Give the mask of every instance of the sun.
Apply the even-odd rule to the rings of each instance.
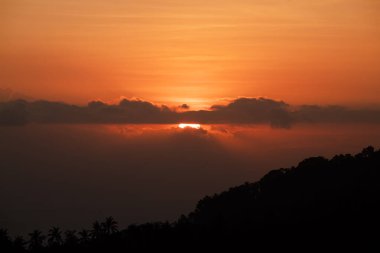
[[[192,124],[184,123],[180,123],[178,126],[179,128],[184,129],[186,128],[199,129],[201,128],[201,125],[199,124]]]

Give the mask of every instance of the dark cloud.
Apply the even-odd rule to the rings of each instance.
[[[93,101],[85,106],[72,105],[61,102],[39,101],[29,102],[21,100],[0,103],[0,125],[20,125],[32,122],[39,123],[68,123],[103,124],[123,123],[146,124],[173,124],[181,122],[195,122],[207,124],[268,124],[273,127],[288,128],[295,123],[303,122],[316,123],[380,123],[380,109],[353,109],[340,106],[329,106],[307,105],[292,107],[285,102],[264,98],[238,98],[225,105],[214,105],[208,110],[190,111],[188,105],[184,104],[178,107],[183,110],[172,109],[164,105],[156,105],[147,101],[122,99],[118,104],[109,104],[99,101]]]
[[[186,104],[183,104],[179,106],[180,109],[185,110],[189,110],[190,108],[190,106]]]
[[[281,101],[275,101],[270,99],[260,98],[241,98],[232,102],[225,106],[216,105],[212,107],[213,111],[217,116],[222,123],[268,123],[273,126],[284,127],[288,127],[292,124],[291,115],[289,109],[289,105]]]
[[[318,123],[380,123],[380,109],[353,109],[335,105],[331,106],[305,105],[298,107],[298,110],[292,113],[295,121]]]

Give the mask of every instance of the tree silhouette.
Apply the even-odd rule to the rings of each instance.
[[[93,239],[97,239],[102,237],[104,235],[104,231],[103,227],[101,223],[98,222],[100,221],[95,221],[92,226],[91,235]]]
[[[38,230],[35,230],[31,233],[29,233],[29,238],[30,236],[29,243],[29,249],[32,251],[38,251],[42,249],[44,243],[45,237],[42,233],[42,232]]]
[[[90,240],[90,232],[88,230],[85,229],[81,230],[79,233],[78,231],[79,237],[80,235],[79,241],[81,244],[85,244],[89,242]]]
[[[56,247],[60,246],[63,242],[62,236],[62,232],[59,227],[53,227],[49,230],[48,239],[48,243],[49,247]]]
[[[105,218],[105,220],[106,221],[101,224],[103,228],[104,232],[106,235],[110,235],[118,231],[118,224],[114,219],[112,216]]]

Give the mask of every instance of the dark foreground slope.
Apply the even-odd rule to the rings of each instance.
[[[330,160],[320,157],[307,158],[296,167],[271,171],[256,183],[247,183],[216,195],[200,200],[194,211],[187,216],[183,216],[174,223],[150,223],[139,225],[134,225],[115,233],[115,226],[105,223],[95,223],[87,238],[72,233],[70,238],[54,243],[50,242],[50,246],[32,245],[31,251],[36,252],[134,252],[163,250],[174,252],[195,252],[207,250],[212,252],[223,251],[239,252],[243,250],[263,252],[284,251],[321,252],[330,251],[341,252],[347,250],[361,252],[380,252],[380,152],[368,147],[355,156],[347,155],[338,155]],[[0,241],[10,250],[15,243],[0,235]]]

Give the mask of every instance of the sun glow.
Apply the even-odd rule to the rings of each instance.
[[[181,123],[177,126],[182,129],[188,128],[199,129],[201,128],[201,125],[199,124],[191,124]]]

